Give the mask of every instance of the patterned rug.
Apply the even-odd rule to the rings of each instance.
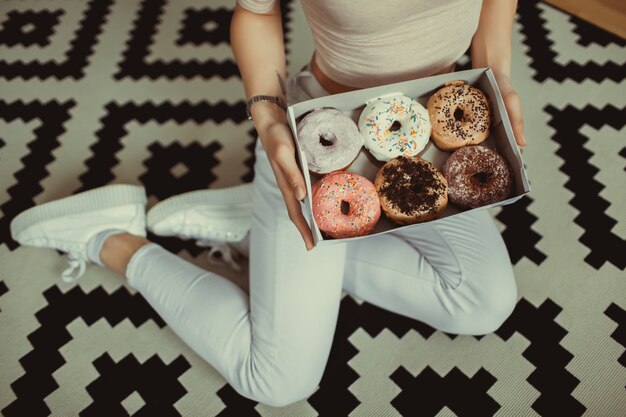
[[[152,204],[180,192],[251,182],[255,133],[245,118],[242,85],[228,44],[229,22],[234,0],[189,1],[177,0],[1,0],[0,5],[0,341],[0,408],[5,416],[116,416],[120,415],[319,416],[622,416],[626,415],[626,50],[625,41],[536,0],[521,0],[514,35],[513,81],[522,95],[529,146],[523,152],[533,191],[518,203],[493,211],[514,263],[519,290],[517,309],[497,332],[483,337],[450,336],[347,296],[343,298],[332,353],[319,389],[308,399],[284,408],[271,408],[240,397],[215,370],[186,347],[145,302],[113,273],[92,265],[78,285],[66,285],[58,278],[66,263],[57,251],[19,247],[9,237],[8,224],[16,214],[32,205],[109,183],[144,184]],[[312,52],[312,39],[298,2],[283,0],[284,22],[290,74],[306,63]],[[171,239],[155,239],[170,250],[206,268],[205,253],[191,244]],[[230,277],[246,288],[246,273]]]

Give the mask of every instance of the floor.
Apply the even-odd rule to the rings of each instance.
[[[532,191],[518,202],[491,211],[506,244],[517,279],[517,308],[498,331],[483,337],[449,335],[346,295],[342,298],[331,356],[318,390],[308,398],[285,408],[271,408],[239,396],[217,371],[182,342],[142,297],[126,285],[122,277],[90,264],[82,280],[70,286],[58,277],[68,262],[58,251],[19,246],[9,237],[9,223],[16,214],[33,205],[106,184],[129,183],[145,186],[150,206],[174,194],[204,188],[219,188],[253,180],[255,132],[245,117],[242,86],[228,43],[228,23],[234,0],[0,0],[0,367],[0,413],[7,417],[165,415],[238,417],[325,416],[381,417],[414,416],[524,416],[605,417],[626,416],[626,193],[626,40],[538,0],[520,0],[513,36],[512,81],[522,97],[528,146],[522,152]],[[283,0],[289,72],[293,75],[311,57],[312,41],[298,1]],[[155,241],[185,259],[208,269],[205,251],[190,242],[164,238]],[[247,274],[228,277],[245,287]],[[459,61],[459,69],[469,66],[467,55]]]
[[[623,38],[626,38],[626,1],[622,0],[547,0],[548,3],[565,11],[575,15]]]

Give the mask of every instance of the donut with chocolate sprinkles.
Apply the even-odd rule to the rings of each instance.
[[[380,200],[382,210],[390,220],[398,224],[413,224],[432,220],[439,216],[445,208],[448,200],[447,189],[447,181],[439,170],[430,162],[417,156],[411,157],[400,156],[389,161],[378,170],[374,183]]]
[[[437,147],[445,151],[453,151],[467,145],[476,145],[488,138],[490,122],[490,111],[487,99],[482,91],[461,80],[455,80],[447,83],[430,97],[427,103],[427,107],[432,128],[431,133],[431,138]]]
[[[508,162],[494,150],[485,146],[467,146],[452,153],[447,159],[443,167],[443,173],[448,182],[448,195],[451,202],[463,208],[477,208],[504,200],[512,194],[513,178],[511,167]]]

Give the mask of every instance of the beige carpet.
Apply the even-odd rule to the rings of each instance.
[[[513,81],[522,95],[529,145],[523,154],[532,188],[530,195],[514,205],[493,211],[515,264],[519,293],[519,304],[510,319],[495,333],[481,338],[450,336],[345,296],[331,358],[320,387],[309,399],[279,410],[240,398],[219,374],[182,344],[139,296],[128,289],[119,276],[92,265],[78,285],[66,285],[58,278],[67,261],[53,250],[18,247],[8,234],[8,223],[17,213],[35,204],[108,183],[145,184],[152,204],[173,194],[209,187],[217,188],[252,180],[252,151],[255,135],[244,116],[243,91],[228,45],[228,21],[234,1],[112,0],[3,0],[0,4],[0,336],[0,408],[5,416],[75,415],[370,416],[554,416],[626,416],[626,173],[626,42],[536,0],[522,1],[515,27]],[[312,52],[312,41],[298,3],[283,2],[290,73],[305,65]],[[161,238],[165,247],[205,267],[205,253],[189,244]],[[245,274],[231,277],[245,287]]]

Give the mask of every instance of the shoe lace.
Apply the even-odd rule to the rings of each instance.
[[[63,271],[61,276],[64,282],[68,283],[72,283],[77,281],[84,274],[86,267],[86,260],[82,257],[74,253],[68,253],[67,257],[68,265],[70,266]],[[78,272],[75,274],[72,273],[78,268]]]
[[[210,264],[223,266],[226,265],[239,273],[241,270],[241,266],[239,262],[241,258],[241,254],[234,248],[228,245],[226,242],[214,240],[197,240],[196,243],[197,247],[209,248],[207,259]]]

